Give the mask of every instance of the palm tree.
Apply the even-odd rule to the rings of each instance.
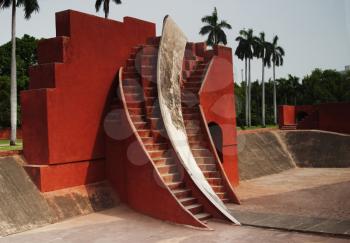
[[[95,7],[97,13],[100,9],[102,5],[103,2],[103,10],[105,14],[105,18],[107,19],[109,14],[109,8],[110,0],[96,0]],[[117,4],[121,4],[122,3],[121,0],[111,0]]]
[[[246,90],[246,124],[247,126],[251,126],[251,59],[253,59],[257,47],[257,43],[256,39],[253,34],[253,30],[252,29],[248,29],[248,31],[244,29],[240,31],[240,36],[235,39],[239,42],[239,43],[237,48],[235,52],[235,55],[237,55],[239,59],[243,60],[244,58],[245,62],[245,70]],[[248,67],[248,82],[247,79],[247,65]]]
[[[274,115],[274,123],[277,124],[277,103],[276,88],[275,69],[276,66],[282,66],[283,64],[283,57],[285,54],[284,50],[282,47],[278,46],[278,36],[275,36],[273,39],[271,46],[272,59],[273,67],[273,82],[274,86],[273,95]]]
[[[10,96],[11,104],[11,130],[10,145],[12,146],[16,145],[17,129],[17,74],[16,67],[17,69],[16,62],[16,8],[24,6],[25,19],[30,19],[32,12],[39,12],[39,6],[37,0],[0,0],[0,9],[8,8],[12,7],[12,24],[11,39],[12,43],[11,60],[11,92]]]
[[[272,56],[271,49],[271,43],[267,42],[265,39],[265,33],[261,31],[259,39],[258,37],[257,39],[257,43],[258,43],[256,51],[256,55],[257,57],[262,59],[262,126],[264,127],[266,126],[265,117],[265,82],[264,78],[265,74],[265,68],[266,66],[271,67],[271,54]]]
[[[211,46],[216,45],[222,43],[225,45],[227,44],[227,38],[225,32],[222,30],[225,28],[230,29],[232,28],[230,24],[229,24],[224,20],[223,20],[219,22],[218,19],[218,15],[216,7],[215,7],[213,12],[212,15],[205,16],[200,20],[208,25],[203,26],[200,31],[199,33],[202,35],[207,35],[208,33],[208,38],[206,42],[208,46]]]

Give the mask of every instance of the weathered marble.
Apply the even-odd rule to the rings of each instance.
[[[239,224],[239,223],[230,213],[226,207],[218,197],[209,184],[197,164],[190,148],[185,128],[181,107],[181,92],[180,83],[184,56],[187,39],[184,34],[172,19],[167,16],[164,21],[163,31],[158,56],[157,79],[160,107],[166,130],[171,142],[179,157],[183,165],[197,186],[219,211],[228,219],[234,223]]]

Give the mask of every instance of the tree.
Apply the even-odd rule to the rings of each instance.
[[[230,29],[232,28],[230,24],[229,24],[224,20],[219,21],[218,19],[218,15],[216,7],[215,7],[213,12],[212,15],[204,16],[201,20],[202,22],[208,24],[204,26],[203,26],[200,31],[199,33],[202,35],[207,35],[208,33],[208,38],[206,42],[208,46],[213,46],[222,43],[225,45],[227,44],[227,38],[225,33],[223,29]]]
[[[240,31],[240,36],[236,38],[236,39],[239,43],[235,53],[239,59],[243,60],[244,58],[245,62],[245,79],[247,83],[246,94],[246,124],[247,126],[251,126],[251,59],[253,59],[255,51],[257,47],[257,43],[256,39],[253,34],[253,30],[248,28],[248,32],[244,29]],[[247,79],[247,65],[248,67],[248,82]]]
[[[3,8],[8,8],[12,6],[12,32],[11,39],[12,43],[11,62],[11,93],[10,97],[11,109],[11,130],[10,145],[12,146],[16,145],[17,119],[17,84],[16,61],[16,7],[24,7],[25,19],[30,19],[32,12],[39,12],[39,6],[37,0],[0,0],[0,8],[5,9]]]
[[[283,57],[285,54],[285,53],[282,47],[278,46],[278,36],[275,36],[273,39],[271,47],[272,56],[273,70],[273,74],[274,88],[273,97],[274,105],[273,103],[274,111],[274,123],[277,124],[277,100],[276,87],[275,68],[277,66],[282,66],[283,64]]]
[[[30,66],[37,64],[37,56],[36,54],[38,39],[28,35],[25,35],[21,38],[16,38],[16,47],[17,91],[17,99],[19,96],[20,91],[24,90],[28,88],[29,81],[28,72]],[[12,45],[11,41],[1,46],[0,47],[0,112],[0,127],[11,127],[10,116],[10,86],[11,82],[10,78],[11,74],[11,51]],[[17,104],[17,123],[20,127],[20,104]]]
[[[96,0],[95,7],[97,13],[100,9],[103,3],[103,10],[105,14],[105,18],[107,19],[109,14],[109,10],[110,0]],[[122,3],[121,0],[111,0],[117,4],[121,4]]]
[[[264,78],[265,72],[264,74],[265,68],[266,66],[271,67],[271,54],[272,56],[271,49],[271,43],[267,42],[265,39],[265,33],[261,31],[260,36],[257,40],[258,46],[257,44],[256,53],[257,58],[261,58],[262,60],[262,81],[261,79],[262,85],[262,126],[265,127],[266,125],[265,112],[266,114],[265,107],[265,82]]]

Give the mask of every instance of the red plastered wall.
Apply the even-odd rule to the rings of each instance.
[[[147,38],[155,35],[155,24],[127,17],[124,18],[124,22],[117,22],[69,10],[56,14],[56,33],[58,37],[41,41],[38,48],[39,65],[32,67],[30,71],[30,90],[22,92],[23,124],[24,154],[28,162],[32,164],[53,164],[104,158],[104,146],[103,131],[101,123],[112,83],[119,67],[125,63],[133,47],[145,42]]]
[[[155,36],[155,24],[128,17],[124,18],[123,22],[109,20],[70,10],[56,13],[56,33],[57,37],[40,41],[38,48],[38,65],[30,67],[30,89],[21,93],[24,155],[28,163],[26,170],[42,191],[49,191],[96,182],[106,179],[105,172],[105,149],[103,125],[103,120],[115,77],[119,68],[125,64],[133,48],[146,42],[147,38]]]
[[[226,174],[231,184],[238,185],[239,179],[238,168],[237,145],[236,122],[236,118],[234,94],[233,66],[232,59],[232,51],[230,48],[219,46],[214,47],[214,56],[209,67],[205,81],[200,92],[200,103],[203,108],[204,114],[208,123],[214,122],[220,126],[223,136],[223,147],[222,151],[223,155],[223,166]]]
[[[295,119],[299,112],[304,112],[309,115],[297,125],[298,129],[318,129],[328,131],[344,133],[350,133],[350,103],[330,103],[328,104],[309,105],[293,106],[279,106],[279,124],[280,126],[288,124],[289,120]]]
[[[284,125],[291,125],[296,123],[295,110],[295,106],[294,106],[283,105],[278,107],[278,117],[279,125],[280,127]]]

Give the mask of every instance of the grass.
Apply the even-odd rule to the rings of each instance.
[[[5,151],[18,150],[22,150],[23,146],[22,141],[21,139],[17,139],[16,144],[16,146],[10,146],[10,141],[8,140],[0,140],[0,151]]]
[[[257,129],[266,128],[276,128],[279,126],[275,125],[267,125],[264,127],[260,125],[256,126],[246,127],[245,125],[244,129],[240,128],[242,127],[237,127],[237,130],[253,130]]]

